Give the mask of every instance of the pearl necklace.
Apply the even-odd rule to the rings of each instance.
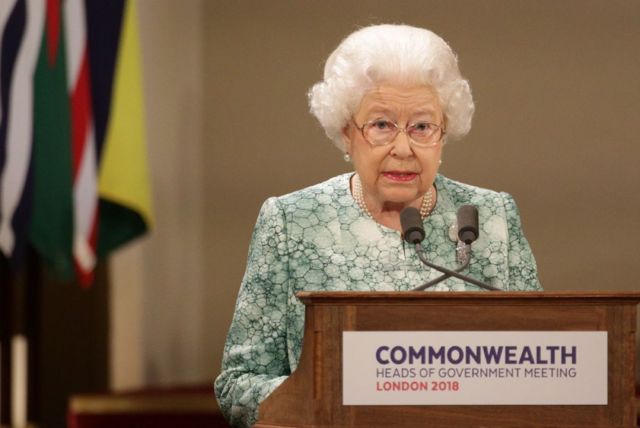
[[[366,205],[363,194],[361,181],[357,172],[353,177],[353,197],[361,209],[371,218],[373,218],[373,216]],[[432,208],[433,200],[433,189],[434,188],[430,187],[423,197],[422,203],[419,212],[422,219],[425,219],[429,214]]]

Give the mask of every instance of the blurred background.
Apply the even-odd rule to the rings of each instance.
[[[634,268],[640,263],[636,242],[640,234],[640,146],[636,128],[640,107],[640,2],[633,0],[458,0],[258,1],[186,0],[137,0],[148,159],[155,223],[150,233],[112,254],[104,268],[103,281],[86,291],[67,283],[44,291],[47,302],[60,302],[50,315],[54,321],[82,306],[91,313],[86,322],[95,326],[91,333],[70,335],[102,356],[99,380],[63,394],[101,389],[118,391],[149,387],[202,384],[211,386],[220,366],[223,346],[242,274],[251,233],[259,208],[266,197],[287,193],[351,170],[308,111],[306,92],[322,75],[324,60],[344,37],[360,27],[377,23],[403,23],[431,29],[447,40],[458,55],[461,72],[470,82],[477,106],[470,135],[445,147],[441,172],[453,179],[513,194],[519,206],[525,232],[536,255],[541,281],[546,290],[639,290]],[[69,336],[69,330],[56,330],[47,322],[42,337],[57,338]],[[65,373],[71,383],[75,370]],[[59,360],[71,359],[61,351]]]

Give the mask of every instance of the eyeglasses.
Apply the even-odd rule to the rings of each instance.
[[[374,146],[383,146],[392,142],[401,131],[409,137],[411,143],[418,147],[425,148],[434,147],[446,132],[443,126],[423,121],[416,122],[404,128],[399,127],[397,123],[384,119],[377,119],[369,121],[359,127],[353,118],[352,121],[361,132],[365,141]]]

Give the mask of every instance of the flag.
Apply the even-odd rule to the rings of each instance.
[[[29,241],[42,256],[52,269],[66,279],[70,279],[73,273],[73,262],[71,258],[71,235],[73,231],[72,196],[70,107],[66,68],[67,59],[66,50],[66,42],[62,35],[62,21],[60,0],[47,0],[44,30],[40,36],[38,60],[33,78],[33,154],[32,159],[33,185],[31,191],[31,216],[29,230]]]
[[[65,38],[68,48],[67,75],[71,109],[71,156],[72,164],[74,213],[73,236],[73,253],[75,265],[81,283],[91,283],[93,270],[96,264],[96,248],[98,213],[97,166],[96,146],[91,105],[91,84],[87,46],[85,10],[83,0],[66,0],[64,7],[65,25]]]
[[[2,50],[0,60],[0,111],[2,119],[0,130],[0,250],[18,265],[27,243],[32,245],[54,271],[68,280],[75,274],[82,286],[91,284],[97,259],[148,230],[153,223],[146,157],[140,52],[135,1],[113,0],[106,2],[86,0],[13,0],[0,6],[0,23],[2,27]],[[12,136],[12,118],[23,127],[20,140]],[[21,99],[28,99],[23,107],[10,96],[21,87]]]
[[[0,131],[0,251],[14,261],[23,259],[28,239],[33,179],[32,160],[33,130],[33,80],[43,31],[45,6],[43,0],[7,0],[0,2],[2,25],[1,31],[2,37],[0,51],[0,89],[2,104]]]
[[[98,186],[100,197],[100,212],[103,214],[99,229],[98,255],[103,255],[146,231],[153,224],[151,195],[148,179],[149,173],[147,167],[145,141],[141,66],[136,1],[121,2],[86,2],[96,9],[102,7],[102,14],[91,19],[91,23],[98,21],[100,26],[107,26],[108,12],[114,12],[116,6],[108,7],[116,3],[123,4],[123,15],[121,19],[120,41],[113,70],[113,82],[106,126],[101,142],[101,159]],[[115,28],[117,24],[114,17],[110,28]]]

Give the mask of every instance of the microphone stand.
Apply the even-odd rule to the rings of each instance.
[[[470,262],[470,245],[462,243],[463,247],[458,249],[459,252],[462,252],[463,255],[462,262],[455,272],[460,272],[468,266]],[[451,277],[452,276],[446,273],[411,290],[412,291],[422,291],[435,285]]]
[[[444,273],[445,274],[412,290],[413,291],[420,291],[439,282],[452,276],[477,286],[483,289],[491,291],[503,291],[498,288],[492,286],[467,276],[459,273],[463,269],[468,265],[469,261],[467,257],[466,263],[461,267],[456,270],[452,270],[433,264],[427,260],[424,254],[424,250],[419,241],[415,243],[416,252],[421,261],[427,266]]]

